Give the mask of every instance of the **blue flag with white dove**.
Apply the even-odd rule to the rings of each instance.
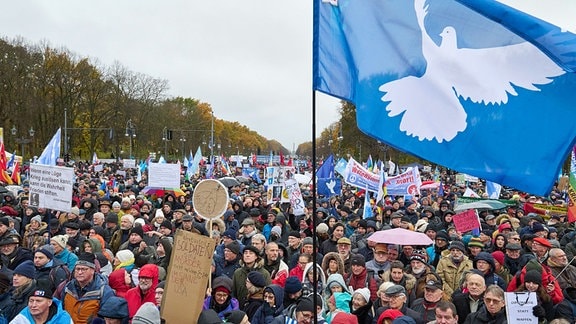
[[[331,197],[336,195],[340,195],[342,187],[341,179],[337,178],[318,178],[317,181],[317,193],[325,197]]]
[[[332,178],[334,175],[334,160],[333,155],[330,155],[317,170],[316,175],[317,178]]]
[[[361,1],[315,0],[314,39],[314,89],[354,103],[356,108],[358,126],[363,132],[396,148],[458,171],[537,194],[546,194],[552,186],[561,165],[576,139],[574,95],[576,88],[576,35],[493,0],[365,0]],[[514,142],[514,151],[508,148]]]
[[[44,165],[56,166],[57,160],[60,156],[61,134],[61,128],[59,128],[53,136],[50,141],[44,149],[40,157],[36,161],[36,163]]]

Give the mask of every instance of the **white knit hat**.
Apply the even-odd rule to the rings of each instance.
[[[121,250],[117,252],[116,256],[121,263],[127,262],[128,261],[132,259],[134,259],[134,253],[129,250]]]
[[[366,302],[369,302],[370,300],[370,295],[371,297],[370,290],[367,288],[359,288],[354,291],[353,296],[357,294],[363,295],[362,296]]]

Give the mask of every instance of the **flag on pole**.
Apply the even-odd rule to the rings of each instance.
[[[488,198],[493,199],[499,199],[502,187],[500,184],[490,181],[486,181],[486,193],[488,194]]]
[[[12,180],[9,175],[6,168],[7,162],[7,160],[3,141],[0,141],[0,181],[6,184],[12,184]]]
[[[334,160],[333,155],[330,155],[318,169],[316,173],[316,177],[320,179],[321,178],[332,178],[334,175]]]
[[[361,218],[365,219],[369,218],[373,216],[371,203],[370,198],[370,193],[366,188],[365,192],[364,203],[363,213],[363,217]]]
[[[93,154],[92,160],[92,164],[94,165],[99,164],[99,160],[95,151]]]
[[[366,163],[366,168],[368,171],[372,171],[373,169],[373,163],[371,155],[370,154]]]
[[[61,134],[61,128],[59,128],[53,136],[52,138],[36,162],[37,164],[56,166],[57,160],[60,156]]]
[[[384,170],[384,168],[383,167],[380,171],[380,179],[378,189],[379,189],[377,195],[376,201],[376,205],[387,195],[386,180],[386,173]]]
[[[493,0],[340,1],[330,0],[314,0],[314,30],[313,89],[355,103],[358,128],[366,134],[403,151],[449,168],[531,193],[545,195],[552,187],[562,163],[576,140],[574,97],[576,86],[576,35],[551,24]],[[524,125],[538,125],[539,129],[554,130],[553,138],[541,136],[539,132],[526,133]],[[507,147],[511,140],[516,144],[512,153]],[[526,159],[525,152],[530,152],[530,159]]]
[[[571,153],[571,159],[569,180],[568,193],[568,197],[569,201],[567,209],[567,219],[569,223],[576,222],[576,146],[574,146]]]
[[[14,184],[20,185],[21,183],[20,168],[20,164],[17,160],[15,163],[14,161],[14,167],[13,165],[11,180],[12,180]]]
[[[16,154],[15,150],[14,152],[11,156],[6,165],[6,169],[12,169],[14,165]]]

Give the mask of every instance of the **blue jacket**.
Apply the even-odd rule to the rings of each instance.
[[[58,254],[54,255],[55,259],[57,259],[66,264],[68,268],[68,269],[73,270],[78,259],[78,257],[77,256],[66,249],[65,249]]]
[[[53,303],[56,307],[56,313],[50,320],[45,323],[48,324],[64,324],[73,323],[71,318],[67,311],[63,311],[61,302],[57,299],[53,297]],[[30,312],[28,307],[26,307],[9,323],[20,324],[31,324],[35,323],[35,322]]]

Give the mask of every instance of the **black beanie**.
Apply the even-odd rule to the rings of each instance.
[[[536,270],[530,270],[528,271],[527,271],[524,277],[524,283],[529,282],[535,283],[539,285],[542,285],[542,277],[541,273]]]
[[[130,234],[134,234],[133,233],[137,234],[142,238],[144,238],[144,234],[142,226],[138,225],[136,225],[130,230]]]

